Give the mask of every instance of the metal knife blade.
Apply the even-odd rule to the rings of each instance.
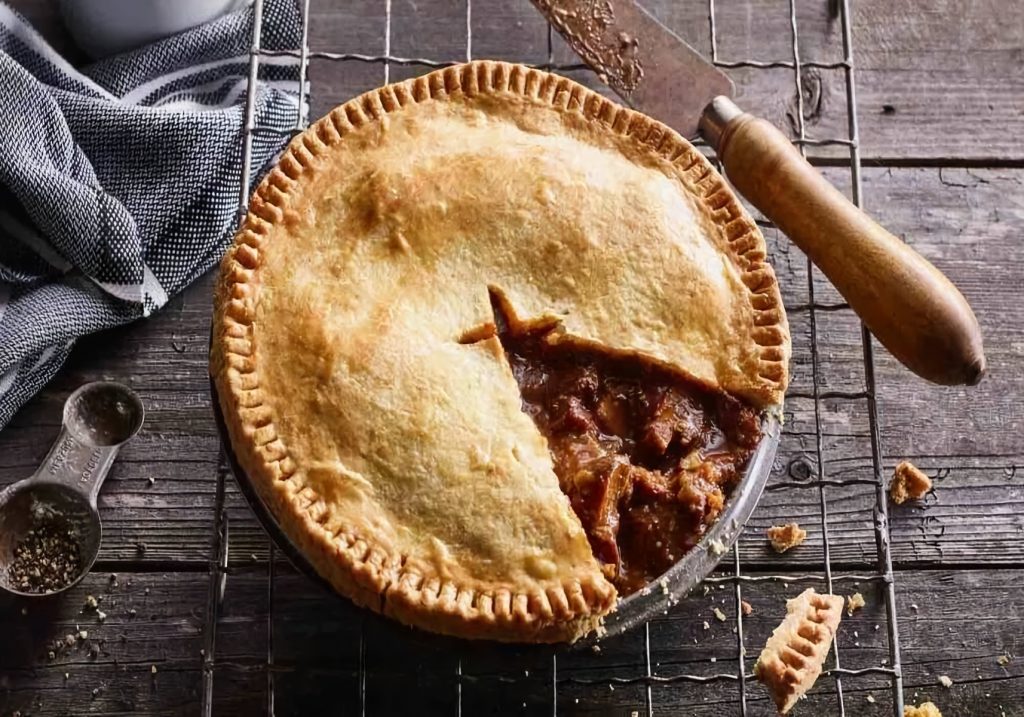
[[[713,98],[720,95],[732,96],[734,89],[730,78],[702,57],[697,51],[663,25],[633,0],[531,0],[573,49],[627,104],[667,124],[688,138],[697,137],[699,120],[704,109]]]

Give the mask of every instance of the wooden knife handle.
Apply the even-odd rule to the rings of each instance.
[[[701,122],[701,131],[715,148],[733,185],[812,259],[840,292],[869,329],[896,358],[920,376],[939,384],[977,384],[986,368],[979,325],[973,311],[957,288],[932,264],[850,202],[801,156],[787,138],[770,123],[740,111],[728,98],[718,97],[709,105]]]

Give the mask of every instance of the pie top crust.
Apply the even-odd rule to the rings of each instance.
[[[254,194],[247,216],[223,262],[217,289],[211,367],[228,431],[239,461],[287,534],[336,588],[361,604],[424,628],[464,636],[523,641],[569,641],[593,629],[614,605],[616,591],[601,573],[584,533],[559,486],[545,440],[521,406],[519,390],[493,327],[489,290],[498,293],[525,320],[559,324],[558,339],[639,357],[768,408],[780,404],[787,380],[789,336],[777,286],[760,233],[705,158],[669,128],[562,77],[516,65],[481,60],[382,88],[340,106],[295,138]]]

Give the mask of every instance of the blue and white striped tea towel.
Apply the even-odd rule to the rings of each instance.
[[[59,370],[77,337],[149,315],[216,262],[229,242],[236,218],[242,150],[242,133],[252,10],[243,10],[145,47],[77,70],[58,55],[16,12],[0,2],[0,427]],[[295,125],[298,99],[298,59],[278,55],[267,60],[256,102],[256,124],[286,130]],[[301,43],[300,17],[294,0],[270,0],[265,4],[262,43],[266,49],[293,49]],[[282,148],[287,136],[258,132],[254,139],[253,168],[260,169]]]

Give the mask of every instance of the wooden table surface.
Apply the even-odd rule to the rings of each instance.
[[[64,398],[82,382],[109,377],[131,384],[146,402],[147,425],[120,456],[99,499],[106,534],[95,572],[66,596],[43,604],[0,599],[0,714],[198,714],[207,688],[216,715],[362,714],[481,714],[550,714],[554,682],[560,714],[647,714],[645,683],[614,685],[607,677],[735,674],[738,666],[733,588],[712,583],[654,622],[605,644],[601,650],[552,656],[549,650],[470,646],[431,638],[365,615],[306,579],[276,554],[230,478],[218,483],[220,444],[212,416],[206,369],[211,280],[207,275],[148,321],[83,339],[59,376],[0,433],[0,485],[23,478],[39,463],[57,433]],[[1019,468],[1024,466],[1024,306],[1019,298],[1024,257],[1024,14],[999,0],[901,2],[858,0],[851,13],[865,205],[889,228],[935,262],[964,291],[982,323],[990,369],[976,388],[940,388],[916,379],[876,346],[877,401],[885,468],[909,458],[937,479],[925,503],[893,509],[890,529],[905,696],[909,704],[931,699],[947,717],[1024,715],[1024,504]],[[823,574],[825,546],[819,489],[825,493],[831,568],[835,574],[865,574],[877,570],[873,525],[874,489],[865,485],[819,488],[816,479],[874,478],[865,402],[826,398],[820,411],[823,464],[818,465],[814,403],[811,343],[809,313],[795,311],[793,379],[786,431],[770,485],[738,545],[745,574]],[[718,59],[792,60],[788,0],[717,0]],[[474,55],[543,63],[547,50],[545,25],[525,0],[478,0],[473,11]],[[394,0],[393,54],[455,59],[464,55],[464,5],[448,0]],[[312,47],[380,54],[384,13],[379,0],[313,0]],[[816,312],[819,384],[825,391],[862,391],[866,380],[858,323],[847,310]],[[863,592],[868,605],[843,621],[838,639],[844,669],[886,665],[888,650],[883,594],[879,583],[837,583],[837,593]],[[804,121],[810,138],[847,137],[847,94],[843,69],[803,68]],[[680,680],[650,686],[653,714],[738,715],[740,695],[736,680],[718,679],[703,683]],[[791,131],[799,125],[792,69],[734,69],[740,103]],[[800,584],[768,581],[742,585],[753,613],[743,621],[746,672]],[[313,61],[313,116],[381,80],[382,66]],[[825,0],[797,1],[801,61],[842,61],[841,31]],[[647,6],[703,52],[709,52],[707,5],[697,0],[651,0]],[[892,715],[888,677],[871,674],[841,680],[846,715]],[[808,303],[805,258],[772,229],[765,231],[789,307]],[[809,542],[781,558],[765,548],[764,529],[792,519],[809,528]],[[81,59],[44,0],[13,2],[74,60]],[[226,515],[228,574],[217,620],[211,619],[217,588],[214,548],[219,515]],[[839,714],[836,680],[824,677],[795,714]],[[810,154],[840,186],[850,189],[846,147],[810,147]],[[48,657],[50,642],[80,629],[88,632],[87,645]],[[747,683],[748,714],[772,714],[761,686]],[[101,598],[106,621],[82,610],[87,593]],[[819,303],[837,300],[824,280],[813,276]]]

